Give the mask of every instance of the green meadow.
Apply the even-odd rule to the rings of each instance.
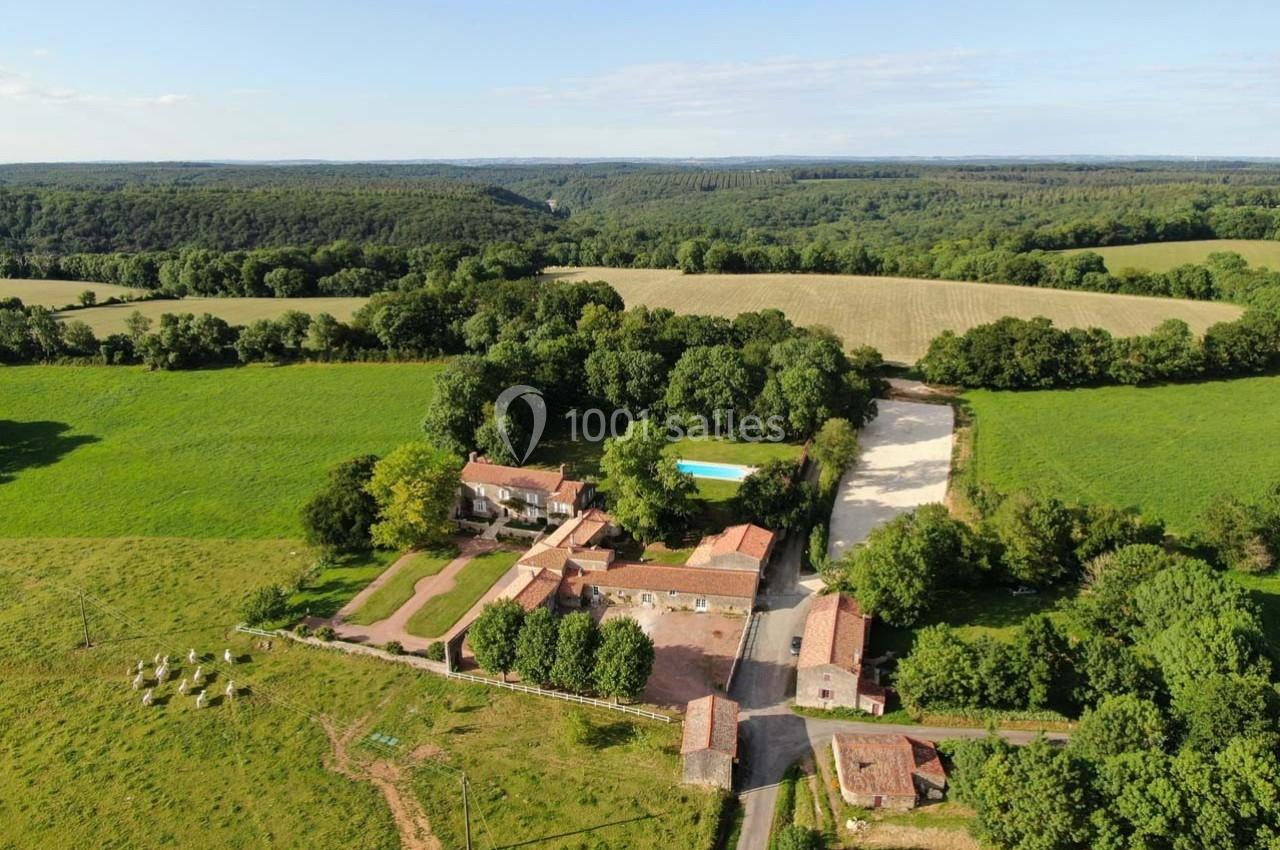
[[[0,504],[0,536],[114,537],[124,535],[244,538],[300,537],[299,508],[322,483],[327,467],[361,453],[381,453],[420,435],[419,422],[430,401],[437,364],[345,364],[241,368],[168,373],[118,367],[21,367],[0,369]]]
[[[364,364],[242,368],[169,374],[126,368],[0,368],[0,770],[0,847],[83,848],[297,848],[325,846],[372,850],[398,846],[403,830],[375,778],[390,778],[398,794],[424,813],[441,847],[461,847],[464,827],[457,808],[460,770],[469,775],[475,846],[698,848],[709,846],[719,803],[715,795],[678,786],[679,726],[623,721],[619,716],[443,680],[393,663],[236,634],[241,602],[256,587],[309,577],[292,601],[297,612],[331,615],[396,558],[390,551],[339,560],[315,575],[316,552],[300,542],[299,507],[337,461],[417,438],[436,364]],[[129,667],[162,651],[181,659],[190,647],[202,653],[213,701],[201,711],[170,682],[156,689],[156,704],[146,709],[129,683]],[[452,601],[464,611],[510,563],[499,556],[481,563]],[[545,789],[590,786],[592,792],[548,799]],[[443,564],[425,555],[412,568],[423,576]],[[393,582],[379,603],[391,606],[406,587]],[[228,678],[242,690],[233,701],[220,696]],[[215,661],[228,646],[238,658],[233,668]],[[398,739],[390,748],[369,742],[375,732]],[[194,672],[180,661],[175,677]],[[93,648],[81,645],[86,624]]]
[[[1280,446],[1276,440],[1280,409],[1280,377],[1258,378],[1143,388],[1116,387],[1028,392],[973,391],[963,397],[975,420],[970,475],[999,489],[1040,488],[1068,501],[1103,503],[1136,510],[1164,521],[1172,532],[1184,534],[1197,530],[1203,510],[1216,498],[1229,493],[1245,499],[1259,497],[1270,484],[1280,482]]]

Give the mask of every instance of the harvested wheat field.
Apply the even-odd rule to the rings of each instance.
[[[99,302],[112,297],[124,298],[143,294],[144,291],[111,284],[76,281],[19,279],[0,279],[0,299],[16,297],[29,306],[41,306],[56,310],[79,303],[80,294],[87,290],[93,292]]]
[[[124,332],[126,318],[136,310],[155,321],[164,313],[209,313],[219,317],[234,325],[243,325],[259,319],[276,318],[288,311],[295,310],[314,316],[321,313],[328,313],[343,321],[349,321],[355,313],[368,299],[360,297],[263,298],[246,298],[232,297],[220,298],[189,297],[176,300],[158,300],[110,305],[67,311],[58,314],[59,319],[84,321],[99,335]]]
[[[1280,240],[1213,239],[1176,242],[1151,243],[1072,250],[1064,253],[1077,253],[1088,251],[1101,255],[1108,270],[1113,273],[1126,268],[1132,268],[1162,273],[1182,264],[1204,263],[1213,252],[1233,252],[1242,256],[1252,266],[1265,266],[1273,269],[1280,268]]]
[[[1241,308],[1228,304],[963,282],[879,277],[797,274],[723,275],[685,275],[676,270],[589,267],[551,270],[546,277],[565,280],[605,280],[615,287],[629,306],[665,307],[684,313],[732,315],[768,308],[782,309],[798,325],[822,324],[834,329],[849,347],[873,345],[891,362],[912,363],[924,353],[931,339],[947,328],[959,331],[1008,315],[1023,317],[1046,316],[1061,326],[1100,326],[1118,335],[1145,333],[1167,318],[1182,318],[1198,333],[1214,323],[1238,317]]]

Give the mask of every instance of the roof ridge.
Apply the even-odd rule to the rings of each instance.
[[[706,747],[710,748],[713,741],[716,712],[715,693],[710,694],[709,713],[709,720],[707,724],[707,740]]]

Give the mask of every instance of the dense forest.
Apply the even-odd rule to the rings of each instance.
[[[1063,249],[1210,238],[1280,239],[1280,165],[1255,163],[993,164],[839,163],[764,161],[711,163],[375,164],[216,165],[198,163],[0,166],[0,276],[76,277],[157,288],[162,265],[196,249],[234,253],[220,264],[241,266],[245,252],[286,249],[310,255],[338,240],[370,255],[477,254],[495,242],[512,245],[537,264],[675,268],[719,273],[796,272],[892,275],[1242,301],[1242,289],[1217,285],[1205,268],[1146,275],[1111,273],[1097,256],[1053,253]],[[413,263],[395,259],[375,277],[318,290],[367,293],[412,270]],[[249,286],[186,287],[207,294],[266,293],[253,281]],[[277,295],[312,294],[316,285],[275,287]],[[309,268],[311,281],[326,276],[325,268]],[[154,269],[138,279],[139,265]],[[130,276],[112,274],[132,266]]]

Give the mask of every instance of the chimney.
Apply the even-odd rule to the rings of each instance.
[[[470,451],[468,457],[469,462],[475,462],[478,454],[474,451]]]
[[[559,466],[559,471],[562,476],[568,476],[569,469],[568,464],[562,462]]]

